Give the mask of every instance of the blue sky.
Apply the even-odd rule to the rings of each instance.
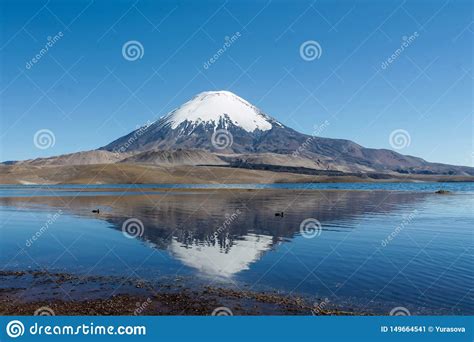
[[[473,34],[472,5],[470,1],[243,1],[61,1],[1,1],[1,81],[0,160],[13,160],[41,157],[97,148],[168,112],[200,92],[208,90],[229,90],[246,99],[285,124],[308,135],[327,120],[319,136],[350,139],[366,147],[393,149],[388,138],[394,130],[403,129],[410,135],[410,144],[397,152],[421,157],[432,161],[472,166],[473,122],[472,92]],[[122,56],[122,45],[131,40],[139,41],[145,50],[141,59],[129,61]],[[45,150],[34,146],[33,137],[40,128],[54,132],[55,145]],[[306,41],[317,41],[321,47],[321,56],[308,62],[300,56],[300,46]],[[241,35],[208,69],[202,67],[236,31]],[[59,32],[63,34],[34,65],[27,69],[26,64]],[[382,64],[416,31],[417,37],[383,69]]]

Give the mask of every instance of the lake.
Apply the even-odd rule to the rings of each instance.
[[[323,298],[337,306],[375,314],[387,314],[395,307],[407,308],[411,314],[470,315],[474,313],[473,287],[474,271],[472,254],[474,218],[474,183],[320,183],[316,184],[168,185],[161,184],[139,185],[112,185],[0,186],[0,271],[42,270],[79,275],[99,275],[131,277],[161,282],[178,276],[188,280],[189,284],[200,284],[258,291],[270,291],[313,298]],[[452,192],[443,196],[433,193],[440,188]],[[4,282],[0,289],[13,286]]]

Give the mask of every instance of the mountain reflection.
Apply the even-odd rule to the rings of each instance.
[[[248,269],[250,264],[258,260],[263,253],[272,247],[273,242],[271,236],[248,234],[245,238],[232,241],[232,248],[228,248],[224,253],[218,244],[214,244],[184,245],[173,238],[169,247],[174,256],[188,266],[198,270],[203,274],[224,277],[229,277],[238,272]]]
[[[341,231],[349,229],[357,229],[357,220],[364,215],[380,215],[412,207],[430,194],[401,192],[373,191],[331,191],[259,190],[207,191],[171,191],[167,193],[123,196],[118,191],[117,196],[93,196],[62,197],[0,198],[0,205],[44,209],[44,205],[74,215],[104,220],[108,222],[113,229],[122,230],[122,225],[127,219],[136,218],[142,222],[144,229],[138,238],[159,249],[169,251],[176,259],[206,275],[229,277],[238,272],[248,269],[251,264],[259,260],[265,252],[275,247],[280,243],[291,240],[300,233],[299,226],[305,218],[314,218],[320,221],[324,230]],[[285,212],[283,217],[275,216],[275,212]],[[96,208],[100,209],[99,215],[91,212]]]

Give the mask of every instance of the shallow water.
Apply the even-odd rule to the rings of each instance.
[[[201,283],[260,291],[274,290],[312,298],[316,301],[325,298],[334,305],[352,308],[356,310],[387,314],[393,307],[405,307],[413,314],[473,314],[473,299],[474,271],[472,258],[474,213],[473,187],[471,183],[398,183],[344,184],[313,184],[317,189],[378,190],[382,191],[307,191],[308,185],[271,185],[281,190],[260,190],[260,185],[238,187],[255,190],[207,189],[197,191],[195,185],[187,190],[148,191],[140,189],[163,189],[165,185],[80,187],[76,186],[39,187],[33,186],[1,186],[0,194],[0,270],[44,270],[85,275],[115,275],[159,281],[177,276],[187,277]],[[301,229],[302,222],[308,219],[317,219],[321,226],[309,224],[307,231]],[[441,188],[453,191],[451,195],[437,195],[432,192]],[[138,220],[141,226],[123,225],[131,218]],[[124,227],[131,228],[127,231],[137,237],[123,234]],[[282,212],[284,217],[275,216],[275,212]],[[91,213],[99,207],[100,214]]]
[[[67,184],[41,185],[0,185],[0,196],[4,197],[9,196],[21,196],[26,192],[36,195],[54,195],[61,191],[62,195],[69,195],[82,194],[81,190],[95,190],[97,195],[110,194],[110,191],[97,191],[99,189],[116,190],[165,189],[275,189],[338,190],[377,190],[400,191],[433,192],[442,189],[454,192],[474,192],[474,182],[412,182],[408,183],[392,182],[376,182],[374,183],[304,183],[260,184],[95,184],[89,185]]]

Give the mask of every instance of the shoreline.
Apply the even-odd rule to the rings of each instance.
[[[474,182],[474,176],[462,175],[438,175],[379,173],[369,173],[334,175],[314,175],[284,171],[264,170],[210,166],[160,166],[141,164],[94,164],[90,165],[56,166],[0,166],[0,185],[50,185],[121,184],[126,185],[139,184],[266,184],[307,183],[381,183],[394,182],[398,183],[411,182]]]
[[[296,295],[286,295],[281,293],[207,286],[188,286],[180,276],[157,285],[143,279],[132,279],[115,276],[89,276],[83,277],[65,273],[52,273],[41,271],[1,271],[0,276],[2,283],[22,283],[21,287],[10,287],[0,288],[0,315],[32,315],[41,310],[47,315],[197,315],[201,316],[212,315],[215,310],[225,308],[234,315],[372,315],[369,313],[340,309],[321,298],[318,303],[313,303],[306,298]],[[32,296],[23,297],[23,284],[28,282],[41,283],[41,290]],[[121,289],[108,292],[118,284],[121,284]],[[71,297],[64,299],[69,288]]]

